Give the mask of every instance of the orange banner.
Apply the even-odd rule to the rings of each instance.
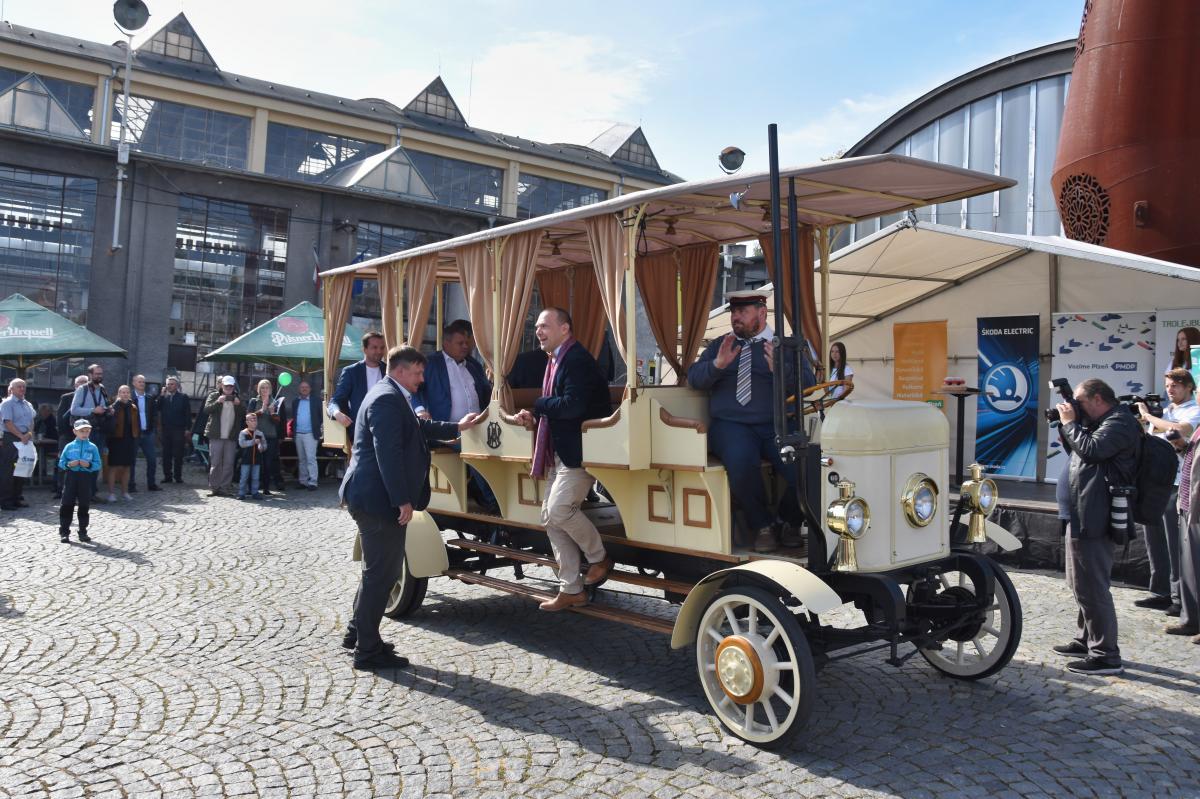
[[[947,321],[937,321],[893,324],[893,333],[895,360],[893,386],[893,399],[923,401],[941,408],[945,405],[943,397],[933,392],[942,387],[947,371]]]

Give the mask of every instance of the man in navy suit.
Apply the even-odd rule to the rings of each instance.
[[[429,502],[429,440],[453,440],[476,423],[476,414],[467,414],[457,424],[418,419],[410,404],[411,395],[421,386],[426,357],[413,347],[394,347],[388,352],[386,376],[369,391],[362,402],[356,420],[352,459],[339,491],[358,527],[363,555],[361,581],[355,597],[353,617],[342,645],[355,647],[354,669],[404,668],[409,663],[380,638],[379,625],[391,591],[401,574],[405,555],[406,526],[416,510],[423,510]]]
[[[756,289],[728,293],[732,332],[713,340],[688,371],[687,380],[692,388],[710,392],[709,450],[725,465],[731,491],[754,535],[754,551],[767,552],[777,549],[782,535],[784,546],[799,547],[803,542],[798,530],[802,520],[796,495],[798,478],[797,465],[783,463],[774,440],[774,386],[773,357],[775,334],[767,324],[767,293]],[[776,473],[784,478],[788,486],[779,507],[786,523],[776,520],[768,503],[760,466],[763,458],[772,463]],[[790,358],[784,357],[785,383],[789,392],[796,390]],[[802,386],[814,385],[814,375],[805,363]]]
[[[434,420],[447,421],[460,418],[467,413],[480,411],[488,406],[492,389],[482,366],[470,356],[469,324],[464,320],[456,320],[443,329],[442,350],[429,356],[425,371],[425,382],[418,399]]]
[[[605,551],[599,532],[580,508],[595,480],[582,466],[582,423],[589,419],[606,417],[611,410],[607,384],[594,358],[573,336],[571,317],[565,310],[551,307],[541,311],[534,330],[541,347],[549,358],[542,386],[542,396],[536,400],[532,412],[525,408],[515,415],[516,422],[536,431],[531,475],[547,481],[541,517],[558,563],[559,593],[554,599],[541,603],[541,610],[558,611],[587,604],[585,587],[603,582],[614,564]],[[581,552],[589,565],[586,575],[581,574]]]
[[[361,339],[364,359],[344,368],[340,375],[333,395],[328,404],[328,416],[347,428],[347,440],[354,441],[354,425],[359,408],[370,389],[385,377],[385,370],[382,362],[386,348],[384,336],[379,331],[367,331]]]
[[[477,413],[488,407],[492,389],[482,366],[469,355],[472,348],[469,322],[459,319],[443,328],[442,350],[429,356],[425,371],[425,383],[413,406],[425,410],[434,421],[449,421],[459,419],[469,413]],[[486,510],[493,513],[498,511],[496,500],[489,486],[476,470],[468,467],[479,500]]]

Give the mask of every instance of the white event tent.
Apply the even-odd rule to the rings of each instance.
[[[970,385],[977,382],[977,317],[1038,314],[1040,321],[1040,374],[1050,380],[1052,316],[1066,312],[1122,312],[1185,307],[1200,305],[1200,270],[1063,238],[995,233],[903,220],[832,254],[829,283],[829,341],[844,341],[855,373],[855,398],[891,397],[893,381],[893,323],[947,320],[949,373],[964,378]],[[729,331],[728,312],[720,307],[711,313],[705,340]],[[976,414],[969,406],[965,421],[966,462],[972,462]],[[947,418],[954,427],[953,398],[947,400]],[[1044,452],[1046,427],[1039,429],[1039,448]],[[1043,407],[1050,403],[1049,391],[1040,391]],[[820,284],[817,280],[818,304],[820,308]]]

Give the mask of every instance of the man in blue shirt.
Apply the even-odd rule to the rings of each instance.
[[[783,463],[775,443],[773,354],[775,333],[767,324],[767,293],[760,291],[739,291],[728,294],[732,332],[712,341],[687,373],[690,387],[710,392],[709,448],[725,465],[732,496],[736,498],[754,538],[753,547],[758,552],[773,551],[779,547],[781,527],[785,546],[800,547],[799,525],[802,521],[796,497],[797,485],[797,465]],[[787,524],[779,520],[768,503],[761,468],[762,459],[769,461],[788,486],[779,509]],[[789,392],[794,391],[791,368],[784,368]],[[812,373],[805,366],[804,385],[814,384]]]
[[[291,400],[290,419],[294,420],[293,439],[296,448],[298,467],[298,479],[301,485],[311,491],[317,489],[318,476],[317,449],[322,433],[323,418],[320,407],[320,398],[312,396],[311,384],[307,381],[301,381],[298,386],[298,396]]]
[[[101,461],[99,450],[89,439],[92,428],[91,422],[84,417],[75,421],[73,427],[75,439],[64,446],[60,454],[58,465],[64,476],[63,498],[60,507],[60,542],[69,544],[70,523],[77,503],[79,524],[78,537],[81,542],[91,541],[88,532],[90,503],[92,496],[92,476],[100,471]]]

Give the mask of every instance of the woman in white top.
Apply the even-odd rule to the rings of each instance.
[[[833,387],[829,396],[834,399],[845,399],[853,390],[853,378],[854,372],[852,368],[847,362],[846,348],[842,342],[838,341],[831,345],[829,355],[829,364],[827,376],[828,381],[845,380],[850,381],[849,385]]]

